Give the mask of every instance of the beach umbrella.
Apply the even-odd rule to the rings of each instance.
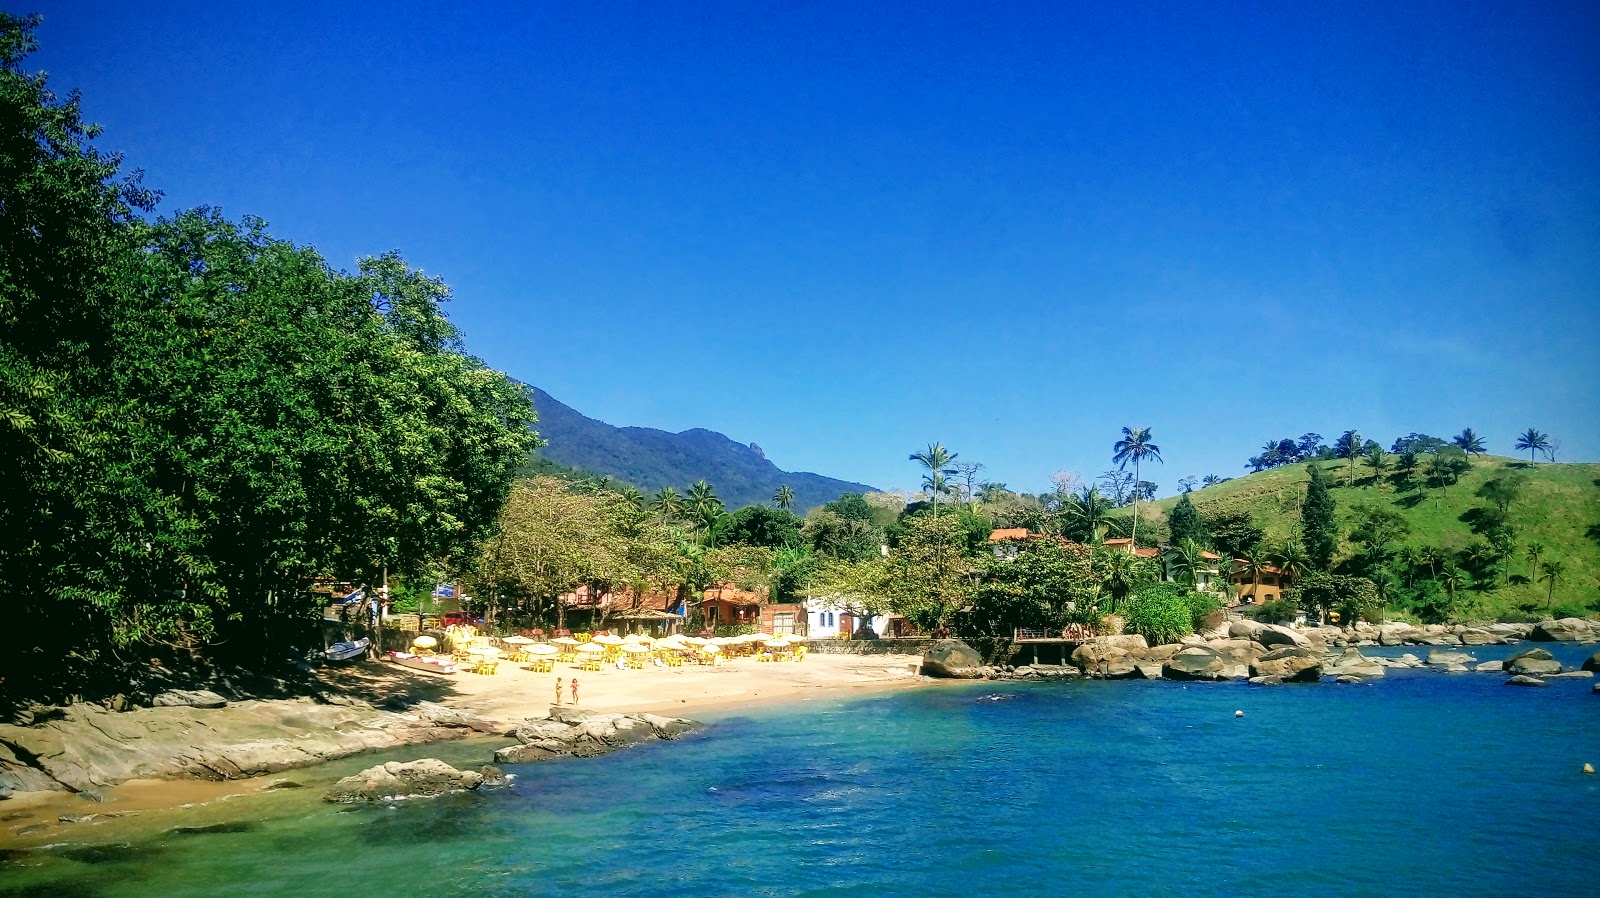
[[[469,650],[469,654],[487,657],[494,657],[500,654],[500,649],[489,645],[482,645],[480,646],[475,646]]]
[[[527,645],[534,644],[536,640],[520,635],[515,635],[504,639],[506,643],[518,645]]]
[[[700,650],[705,653],[710,654],[721,653],[721,647],[717,645],[708,643],[708,644],[701,646]]]
[[[529,653],[542,656],[558,654],[560,650],[556,647],[548,644],[536,643],[528,649]]]
[[[578,640],[568,636],[554,638],[552,642],[556,644],[574,646],[580,644]]]
[[[604,645],[619,645],[623,643],[623,639],[613,634],[603,634],[593,637],[592,641]]]
[[[622,651],[627,653],[634,654],[646,653],[650,650],[645,646],[641,644],[627,644],[622,647]]]
[[[641,644],[643,640],[639,634],[628,634],[624,639],[624,644]]]
[[[582,643],[577,647],[577,651],[590,654],[604,652],[604,646],[592,643]]]
[[[684,640],[687,644],[697,646],[702,646],[708,643],[707,639],[700,637],[689,637]]]
[[[437,646],[437,640],[432,636],[422,635],[415,638],[412,643],[413,648],[431,649]]]

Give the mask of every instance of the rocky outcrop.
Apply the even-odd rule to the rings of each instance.
[[[1516,675],[1509,678],[1504,685],[1517,686],[1531,686],[1533,687],[1546,686],[1547,684],[1544,680],[1537,677],[1525,675]]]
[[[1470,655],[1460,652],[1433,650],[1428,653],[1426,660],[1429,665],[1454,665],[1470,663],[1477,660]]]
[[[1145,654],[1149,647],[1143,636],[1137,635],[1098,636],[1087,640],[1075,649],[1071,657],[1071,662],[1088,676],[1107,679],[1138,677],[1136,663],[1145,660]]]
[[[1312,642],[1308,637],[1286,626],[1280,625],[1264,625],[1256,631],[1253,638],[1262,645],[1267,647],[1288,646],[1312,649]]]
[[[1596,652],[1584,661],[1579,669],[1583,670],[1600,672],[1600,652]]]
[[[1317,653],[1305,648],[1287,646],[1276,649],[1262,656],[1250,665],[1249,671],[1252,678],[1261,677],[1276,678],[1284,682],[1314,682],[1320,679],[1322,673],[1321,656]]]
[[[920,672],[925,676],[960,679],[982,679],[983,660],[980,654],[965,642],[951,639],[937,641],[925,651]]]
[[[1481,629],[1463,628],[1459,635],[1461,644],[1465,646],[1495,645],[1503,644],[1507,641],[1505,637],[1489,631]]]
[[[153,707],[191,707],[205,709],[217,709],[226,706],[229,702],[222,696],[208,690],[200,689],[196,690],[172,690],[158,694],[150,701]]]
[[[1541,649],[1530,649],[1510,655],[1504,662],[1503,669],[1511,674],[1528,675],[1552,674],[1561,672],[1561,666],[1548,651]]]
[[[693,730],[697,725],[692,721],[649,714],[615,714],[565,707],[552,707],[546,716],[529,718],[519,723],[514,732],[519,743],[496,751],[494,756],[497,763],[526,763],[561,757],[591,757],[633,744],[660,739],[671,740]]]
[[[340,780],[322,796],[325,801],[337,803],[369,802],[433,796],[460,791],[476,790],[485,784],[485,775],[481,772],[459,770],[438,759],[425,758],[411,762],[390,761]],[[488,767],[494,777],[503,782],[504,778],[496,768]]]
[[[1162,665],[1162,676],[1167,679],[1197,681],[1195,680],[1218,680],[1226,678],[1225,668],[1229,666],[1225,658],[1209,648],[1200,646],[1190,646],[1176,653]]]
[[[1395,622],[1382,624],[1378,629],[1378,643],[1383,646],[1395,646],[1408,644],[1417,640],[1421,635],[1415,628],[1408,624]]]
[[[1246,638],[1230,638],[1223,640],[1215,640],[1206,643],[1206,647],[1223,657],[1227,663],[1247,666],[1269,650],[1260,643]]]
[[[0,784],[21,790],[44,787],[78,792],[91,791],[135,778],[226,780],[279,772],[370,751],[463,737],[474,728],[465,718],[429,719],[426,711],[385,712],[353,699],[334,704],[308,699],[235,701],[215,710],[188,705],[141,708],[119,713],[98,705],[79,704],[63,709],[55,718],[28,726],[0,725]]]
[[[1479,672],[1500,672],[1504,670],[1504,662],[1499,660],[1482,662],[1474,666],[1473,670]]]
[[[1579,618],[1566,618],[1558,620],[1544,620],[1534,626],[1528,638],[1535,641],[1581,641],[1596,638],[1595,628],[1589,621]]]
[[[1324,666],[1324,672],[1337,676],[1374,677],[1385,675],[1385,666],[1374,659],[1366,657],[1358,649],[1352,648],[1335,657]]]

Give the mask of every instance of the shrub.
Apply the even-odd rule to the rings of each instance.
[[[1185,596],[1190,615],[1191,629],[1196,632],[1206,629],[1208,618],[1222,610],[1222,602],[1213,594],[1208,592],[1190,591]]]
[[[1287,598],[1280,599],[1253,607],[1246,612],[1252,619],[1262,623],[1279,624],[1285,624],[1292,623],[1301,611],[1297,602]]]
[[[1125,621],[1124,632],[1142,635],[1152,645],[1175,642],[1193,631],[1193,620],[1190,603],[1185,591],[1173,584],[1161,583],[1140,590],[1124,602],[1121,613]]]

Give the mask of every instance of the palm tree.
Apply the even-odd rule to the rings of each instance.
[[[1089,536],[1091,544],[1098,544],[1102,537],[1102,531],[1110,525],[1112,512],[1115,506],[1110,500],[1100,494],[1097,487],[1086,487],[1081,493],[1072,496],[1063,512],[1066,516],[1084,527]]]
[[[1471,428],[1466,428],[1452,439],[1452,443],[1460,448],[1470,456],[1476,454],[1486,454],[1485,440],[1480,436],[1475,434]]]
[[[981,501],[987,504],[999,501],[1009,493],[1006,482],[988,481],[979,485],[978,494]]]
[[[1242,562],[1241,572],[1251,576],[1253,583],[1252,598],[1259,602],[1260,598],[1260,579],[1262,574],[1266,572],[1270,565],[1267,553],[1264,548],[1258,545],[1247,550],[1239,561]]]
[[[1515,446],[1516,451],[1530,451],[1530,461],[1536,466],[1535,453],[1539,451],[1548,451],[1549,445],[1549,439],[1548,434],[1543,433],[1532,427],[1519,436]]]
[[[1152,442],[1151,429],[1147,427],[1132,428],[1122,427],[1123,438],[1115,443],[1113,461],[1124,469],[1131,460],[1134,466],[1134,481],[1136,488],[1140,481],[1139,471],[1141,462],[1147,459],[1164,464],[1160,454],[1160,447]],[[1131,537],[1136,547],[1139,496],[1136,489],[1133,504],[1133,523]]]
[[[1105,550],[1098,550],[1095,564],[1099,567],[1102,586],[1109,592],[1111,599],[1110,610],[1114,611],[1125,598],[1130,593],[1142,583],[1148,574],[1147,568],[1141,559],[1129,552]]]
[[[1446,590],[1453,608],[1457,590],[1465,587],[1467,583],[1466,575],[1462,568],[1452,560],[1445,563],[1440,572],[1440,581]]]
[[[716,515],[723,511],[723,503],[715,494],[711,485],[702,478],[692,485],[687,496],[688,500],[688,510],[692,513],[697,533],[702,533],[707,521],[714,521]]]
[[[645,504],[645,499],[642,493],[636,488],[630,485],[625,488],[619,495],[624,504],[636,511],[640,511],[644,510]]]
[[[1545,561],[1541,567],[1542,574],[1539,579],[1548,584],[1547,601],[1547,609],[1551,607],[1553,599],[1553,591],[1556,584],[1564,581],[1565,564],[1560,559]]]
[[[1367,463],[1373,472],[1373,483],[1375,487],[1380,483],[1390,464],[1389,456],[1378,443],[1374,443],[1365,449],[1364,456]]]
[[[773,502],[779,509],[786,510],[790,510],[793,506],[795,498],[793,490],[787,485],[780,485],[773,497]]]
[[[1194,539],[1186,539],[1171,550],[1171,568],[1183,576],[1183,582],[1192,587],[1197,587],[1201,571],[1206,569],[1202,547]]]
[[[1229,478],[1224,478],[1219,475],[1213,474],[1208,474],[1202,479],[1201,484],[1203,488],[1219,484],[1226,481]]]
[[[1528,563],[1529,577],[1529,582],[1536,582],[1539,574],[1539,560],[1545,551],[1545,547],[1540,543],[1536,541],[1529,544],[1525,549],[1524,556]]]
[[[1275,548],[1269,555],[1270,562],[1277,567],[1285,578],[1293,580],[1298,579],[1312,568],[1311,560],[1305,551],[1302,540],[1290,539]]]
[[[1402,479],[1403,484],[1408,488],[1414,485],[1415,476],[1419,466],[1416,451],[1408,450],[1399,454],[1397,469]]]
[[[1348,458],[1350,462],[1349,485],[1353,487],[1356,460],[1361,455],[1363,443],[1359,434],[1356,430],[1352,429],[1343,433],[1336,443],[1335,449],[1339,457]]]
[[[928,472],[923,479],[923,488],[931,492],[934,518],[937,518],[939,495],[947,489],[945,477],[953,473],[951,466],[958,457],[957,453],[951,453],[939,442],[930,443],[926,451],[911,454],[908,459],[920,463]]]
[[[655,495],[652,507],[658,514],[663,524],[670,524],[679,518],[685,510],[685,506],[681,497],[672,486],[665,486]]]

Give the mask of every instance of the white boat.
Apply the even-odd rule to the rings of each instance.
[[[391,662],[415,670],[441,674],[456,674],[456,664],[449,656],[433,655],[421,655],[397,651],[386,652],[386,659]]]
[[[327,648],[324,652],[324,658],[327,662],[334,663],[352,660],[362,657],[366,652],[370,644],[369,638],[362,638],[352,641],[346,641],[335,643]]]

